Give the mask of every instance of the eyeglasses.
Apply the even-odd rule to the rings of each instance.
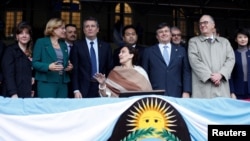
[[[210,22],[208,21],[202,21],[204,22],[199,22],[199,24],[200,26],[204,24],[205,25],[206,25]]]
[[[172,37],[176,36],[180,37],[182,35],[180,34],[172,34]]]

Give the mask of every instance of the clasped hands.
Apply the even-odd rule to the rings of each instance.
[[[210,79],[217,88],[219,86],[221,82],[222,76],[220,73],[212,73],[210,77]]]
[[[58,64],[58,62],[54,62],[49,65],[49,70],[54,71],[59,71],[63,70],[63,68],[65,72],[66,71],[71,71],[73,68],[73,66],[71,62],[69,61],[68,60],[68,65],[65,69],[64,68],[63,65],[62,64]]]

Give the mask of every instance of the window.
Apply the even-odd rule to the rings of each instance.
[[[196,36],[200,34],[199,29],[199,23],[198,22],[194,22],[194,35],[196,35]]]
[[[187,31],[186,33],[186,21],[184,13],[185,15],[185,11],[181,8],[179,9],[174,9],[173,11],[173,15],[174,19],[175,19],[177,20],[173,20],[173,25],[174,25],[180,28],[180,29],[182,33],[182,35],[186,35]]]
[[[115,8],[115,23],[120,20],[121,20],[122,17],[119,15],[123,15],[123,25],[125,26],[131,24],[132,24],[132,10],[129,4],[125,3],[122,3],[124,8],[121,10],[121,3],[118,3]]]
[[[75,24],[79,30],[76,31],[80,32],[81,22],[81,18],[80,9],[81,9],[79,0],[63,0],[63,5],[62,7],[61,18],[66,21],[64,22],[67,24],[72,23],[70,24]],[[79,32],[78,35],[80,34]]]
[[[22,21],[22,17],[23,13],[20,11],[7,11],[6,14],[6,18],[5,22],[6,20],[5,27],[5,36],[8,37],[13,37],[14,35],[14,30],[17,24]]]
[[[195,21],[193,24],[194,26],[193,30],[193,34],[197,36],[198,35],[200,34],[199,25],[199,21]],[[201,15],[202,13],[202,9],[195,9],[194,12],[195,15]]]

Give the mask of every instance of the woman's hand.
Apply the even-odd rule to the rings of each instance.
[[[35,83],[35,78],[33,76],[31,79],[31,85],[34,85]]]
[[[75,92],[74,95],[75,98],[83,98],[81,93],[79,92]]]
[[[71,62],[69,61],[68,60],[68,65],[65,69],[65,71],[71,71],[73,68],[73,66]]]
[[[16,94],[14,94],[10,97],[13,98],[18,98],[18,95]]]
[[[105,84],[105,80],[106,80],[105,74],[100,73],[96,73],[94,76],[94,78],[98,81],[102,88]]]
[[[63,70],[63,65],[62,64],[58,64],[58,62],[54,62],[49,65],[49,70],[54,71],[59,71]]]

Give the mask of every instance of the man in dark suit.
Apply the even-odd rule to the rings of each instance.
[[[136,29],[133,25],[128,25],[124,27],[122,31],[123,40],[124,44],[129,44],[136,48],[138,51],[138,55],[137,62],[134,64],[139,65],[141,65],[141,63],[144,47],[137,45],[138,35]],[[113,54],[113,58],[114,64],[115,66],[120,65],[119,59],[119,55],[120,51],[123,46],[123,45],[119,47],[114,50]]]
[[[104,74],[107,76],[110,71],[113,67],[112,52],[112,50],[109,44],[105,42],[98,39],[97,35],[99,31],[99,25],[97,19],[93,17],[87,17],[83,22],[83,31],[85,35],[85,38],[74,43],[74,46],[71,51],[70,58],[72,63],[74,67],[72,73],[72,81],[74,93],[75,98],[82,98],[99,97],[98,88],[99,83],[93,78],[94,73],[99,72]]]
[[[1,63],[2,61],[2,57],[4,53],[5,47],[6,47],[4,43],[1,41],[0,42],[0,65]],[[2,95],[2,82],[3,78],[2,69],[1,65],[0,66],[0,95]]]
[[[74,41],[78,40],[77,39],[77,28],[75,24],[66,24],[65,27],[66,32],[65,33],[66,37],[65,35],[65,43],[67,44],[68,50],[69,55],[70,53],[70,51],[73,46]]]
[[[170,27],[167,23],[162,23],[157,26],[156,33],[156,37],[159,43],[148,48],[144,49],[144,54],[142,60],[142,66],[146,71],[148,73],[151,84],[154,90],[161,89],[165,89],[165,96],[182,97],[190,97],[191,91],[191,72],[187,54],[184,48],[175,45],[171,43],[171,36]]]
[[[65,42],[67,46],[69,55],[70,55],[71,48],[73,48],[73,44],[77,39],[77,28],[75,24],[66,24],[65,27],[66,32],[65,33],[66,37],[65,35]],[[69,73],[71,81],[68,84],[68,97],[70,98],[74,98],[74,95],[72,87],[72,72]]]

